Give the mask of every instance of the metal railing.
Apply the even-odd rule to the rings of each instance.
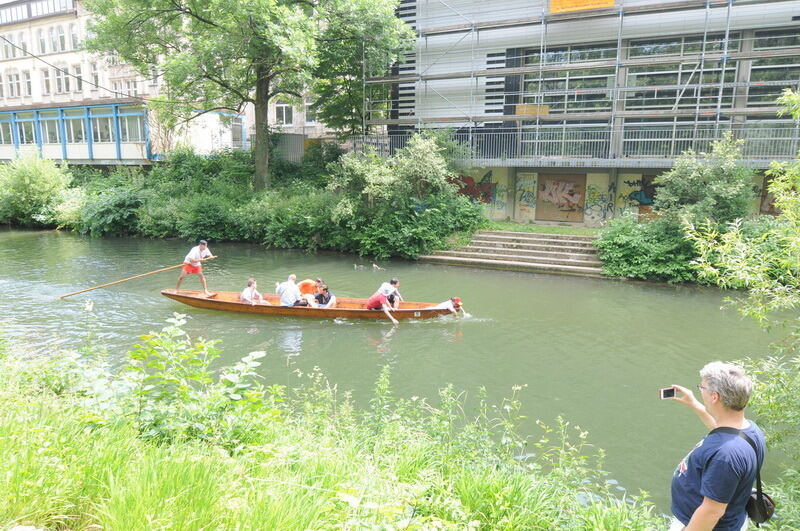
[[[522,128],[517,130],[457,132],[453,134],[449,156],[465,164],[481,164],[511,161],[518,163],[529,161],[544,165],[551,162],[558,166],[573,160],[577,164],[593,159],[614,160],[645,160],[662,159],[666,162],[691,149],[697,152],[710,152],[714,141],[722,140],[727,132],[732,132],[735,138],[744,139],[743,154],[745,159],[767,163],[773,160],[789,160],[795,158],[800,147],[800,128],[792,123],[782,127],[749,127],[731,128],[729,124],[720,127],[684,125],[664,127],[632,125],[622,129],[583,126],[579,127],[547,126],[531,129]],[[381,157],[392,156],[405,146],[412,135],[374,135],[350,137],[349,148],[356,151],[371,149]]]

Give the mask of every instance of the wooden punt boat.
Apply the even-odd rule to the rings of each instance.
[[[357,298],[337,297],[337,307],[332,309],[307,307],[289,307],[279,306],[279,294],[262,294],[270,304],[253,305],[240,301],[238,292],[215,291],[216,296],[208,298],[199,290],[187,290],[163,289],[160,294],[187,305],[200,308],[260,315],[274,315],[319,318],[335,318],[388,320],[383,311],[367,310],[365,306],[367,299]],[[451,314],[448,309],[433,309],[434,303],[402,301],[398,309],[391,312],[395,319],[424,319]]]

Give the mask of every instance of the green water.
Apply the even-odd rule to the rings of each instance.
[[[0,231],[0,331],[7,338],[45,352],[79,345],[89,329],[85,301],[93,300],[97,339],[119,358],[144,333],[161,328],[174,311],[189,314],[188,332],[221,340],[225,359],[232,361],[255,349],[269,352],[262,370],[267,383],[295,384],[296,370],[305,371],[318,367],[342,390],[352,390],[357,401],[365,403],[382,365],[392,365],[394,388],[399,395],[435,398],[436,390],[449,382],[472,398],[482,385],[495,402],[511,394],[512,386],[525,385],[520,394],[526,419],[523,432],[537,437],[536,418],[550,423],[558,414],[589,431],[589,441],[608,452],[605,466],[620,490],[649,492],[660,509],[667,512],[672,468],[704,434],[703,427],[690,410],[657,398],[657,388],[675,383],[693,387],[698,381],[697,371],[708,361],[763,354],[770,339],[753,324],[728,311],[720,311],[723,294],[717,290],[459,268],[396,261],[380,262],[385,271],[374,271],[370,261],[348,255],[269,250],[244,244],[209,244],[219,259],[205,266],[210,289],[241,291],[248,276],[256,277],[263,292],[293,272],[300,278],[321,276],[338,296],[368,296],[391,275],[401,278],[401,291],[407,300],[439,302],[460,295],[470,316],[464,320],[444,319],[403,323],[395,329],[389,323],[257,317],[194,309],[160,296],[160,289],[174,287],[178,271],[170,271],[62,300],[59,295],[182,262],[190,246],[183,241],[155,241],[132,239],[93,239],[53,232]],[[199,289],[197,277],[189,277],[183,287]]]

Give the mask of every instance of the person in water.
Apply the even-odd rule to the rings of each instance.
[[[451,313],[457,317],[459,316],[459,310],[463,316],[467,315],[464,309],[460,297],[453,297],[448,300],[434,306],[429,307],[429,309],[448,309]]]

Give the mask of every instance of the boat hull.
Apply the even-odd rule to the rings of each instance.
[[[275,294],[263,294],[268,304],[258,304],[254,305],[240,301],[238,292],[217,291],[213,298],[207,298],[200,290],[185,290],[165,289],[160,292],[164,296],[193,307],[215,310],[269,316],[284,316],[329,319],[337,318],[379,320],[389,320],[384,312],[377,310],[367,310],[365,306],[367,299],[355,298],[337,298],[337,307],[332,309],[307,307],[289,307],[279,306],[279,296]],[[426,319],[450,314],[450,310],[429,308],[435,303],[411,302],[402,301],[399,309],[391,312],[395,319]]]

